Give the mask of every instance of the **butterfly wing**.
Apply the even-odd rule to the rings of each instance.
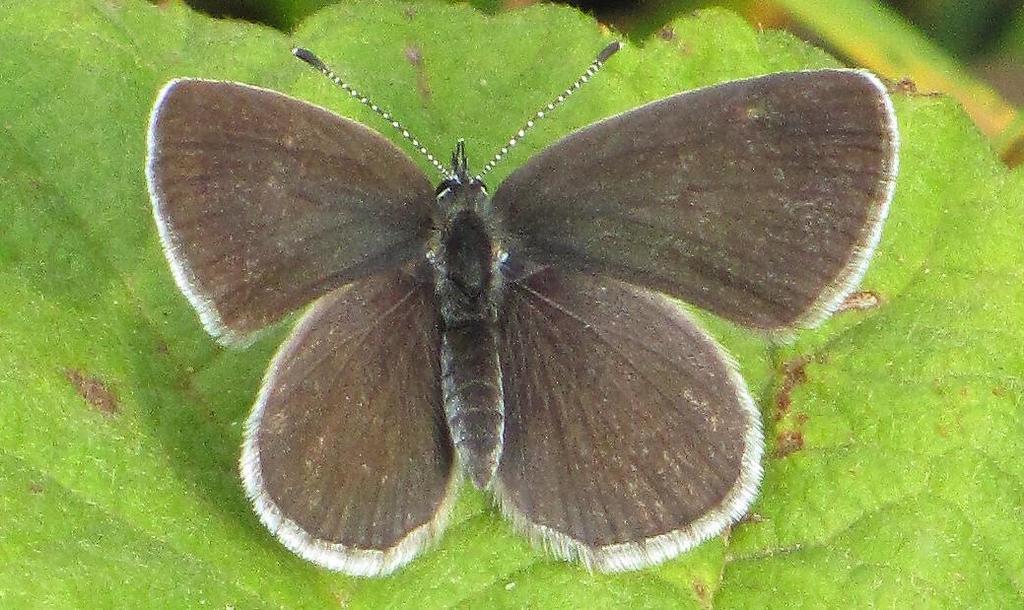
[[[170,82],[161,92],[151,117],[147,169],[148,182],[162,241],[178,284],[199,313],[208,331],[227,344],[245,344],[253,333],[339,285],[406,261],[420,250],[428,228],[433,197],[430,182],[406,155],[376,132],[316,106],[270,91],[235,83],[183,79]]]
[[[501,363],[506,412],[503,449],[494,487],[499,503],[518,529],[565,559],[577,558],[602,572],[639,568],[668,559],[717,533],[744,514],[755,495],[761,472],[762,439],[760,417],[734,365],[720,347],[664,296],[609,279],[546,269],[509,284],[501,325]]]
[[[323,297],[307,312],[273,360],[247,425],[241,465],[245,488],[263,522],[290,550],[320,565],[355,575],[385,575],[409,561],[442,531],[458,483],[441,397],[437,325],[431,285],[399,272],[388,272],[352,283]]]
[[[739,323],[760,329],[775,330],[816,324],[833,311],[859,281],[879,235],[893,191],[897,164],[898,139],[892,106],[883,85],[869,73],[847,70],[823,70],[769,75],[679,94],[597,123],[567,137],[537,155],[498,187],[493,206],[501,213],[522,256],[539,262],[604,274],[665,292]]]

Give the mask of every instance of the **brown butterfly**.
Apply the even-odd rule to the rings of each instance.
[[[245,487],[262,521],[292,551],[322,566],[356,575],[385,575],[411,560],[442,532],[463,475],[492,494],[517,529],[561,557],[607,571],[639,568],[671,558],[723,530],[747,511],[758,490],[763,446],[759,413],[729,355],[669,298],[678,298],[746,327],[776,333],[821,323],[859,282],[880,234],[894,187],[898,142],[894,111],[884,86],[868,72],[834,69],[772,74],[682,93],[577,130],[533,157],[489,194],[481,175],[472,175],[461,141],[446,168],[390,116],[346,85],[308,50],[295,52],[398,128],[443,176],[435,187],[409,156],[377,132],[314,105],[250,85],[194,79],[177,79],[165,85],[152,112],[147,173],[156,221],[175,279],[211,333],[226,345],[246,345],[258,331],[313,302],[271,363],[247,425],[241,467]],[[481,172],[486,173],[533,123],[593,75],[619,46],[613,42],[569,90],[535,116]]]

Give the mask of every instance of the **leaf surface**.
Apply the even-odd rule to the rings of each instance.
[[[438,547],[387,579],[357,579],[326,572],[293,556],[274,540],[252,514],[235,472],[242,425],[271,354],[288,330],[284,323],[246,352],[222,351],[204,332],[167,268],[151,216],[143,170],[149,110],[162,83],[179,75],[243,81],[308,99],[394,136],[377,118],[289,55],[291,46],[308,46],[395,115],[441,158],[464,136],[473,162],[480,167],[532,113],[574,80],[612,35],[575,10],[546,6],[489,17],[465,6],[350,3],[328,7],[302,22],[290,37],[264,27],[210,19],[176,4],[71,0],[11,5],[0,14],[0,131],[0,283],[0,565],[1,606],[238,607],[620,607],[886,605],[1013,606],[1024,599],[1024,326],[1024,176],[1006,171],[959,108],[945,98],[894,93],[902,136],[901,172],[889,222],[861,290],[871,308],[846,312],[784,347],[704,315],[706,326],[733,352],[762,407],[769,441],[764,486],[748,520],[676,560],[639,572],[600,576],[551,559],[513,533],[482,494],[464,487],[448,532]],[[730,12],[709,11],[675,21],[644,47],[627,46],[590,85],[532,131],[487,180],[493,185],[546,144],[591,121],[685,89],[775,71],[838,65],[835,60],[781,32],[758,32]]]

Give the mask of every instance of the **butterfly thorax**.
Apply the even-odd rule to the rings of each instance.
[[[501,284],[500,247],[483,211],[487,203],[487,194],[482,183],[458,175],[438,186],[435,231],[428,247],[427,258],[434,272],[435,290],[442,332],[442,390],[449,431],[464,470],[479,488],[486,488],[494,476],[500,453],[504,414],[496,329],[497,302]]]
[[[428,257],[435,271],[436,286],[442,316],[446,326],[455,326],[474,320],[493,320],[495,314],[493,305],[495,289],[500,281],[500,274],[496,268],[499,249],[484,218],[478,210],[457,200],[466,197],[462,192],[451,196],[454,201],[445,201],[439,196],[439,203],[442,207],[437,228]]]

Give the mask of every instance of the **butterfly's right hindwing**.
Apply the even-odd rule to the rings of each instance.
[[[634,569],[664,561],[715,535],[746,512],[756,493],[761,473],[762,434],[759,414],[730,357],[677,306],[663,296],[609,279],[547,269],[510,283],[501,320],[501,362],[506,414],[503,448],[494,486],[499,503],[519,530],[565,559],[578,559],[600,571]]]

